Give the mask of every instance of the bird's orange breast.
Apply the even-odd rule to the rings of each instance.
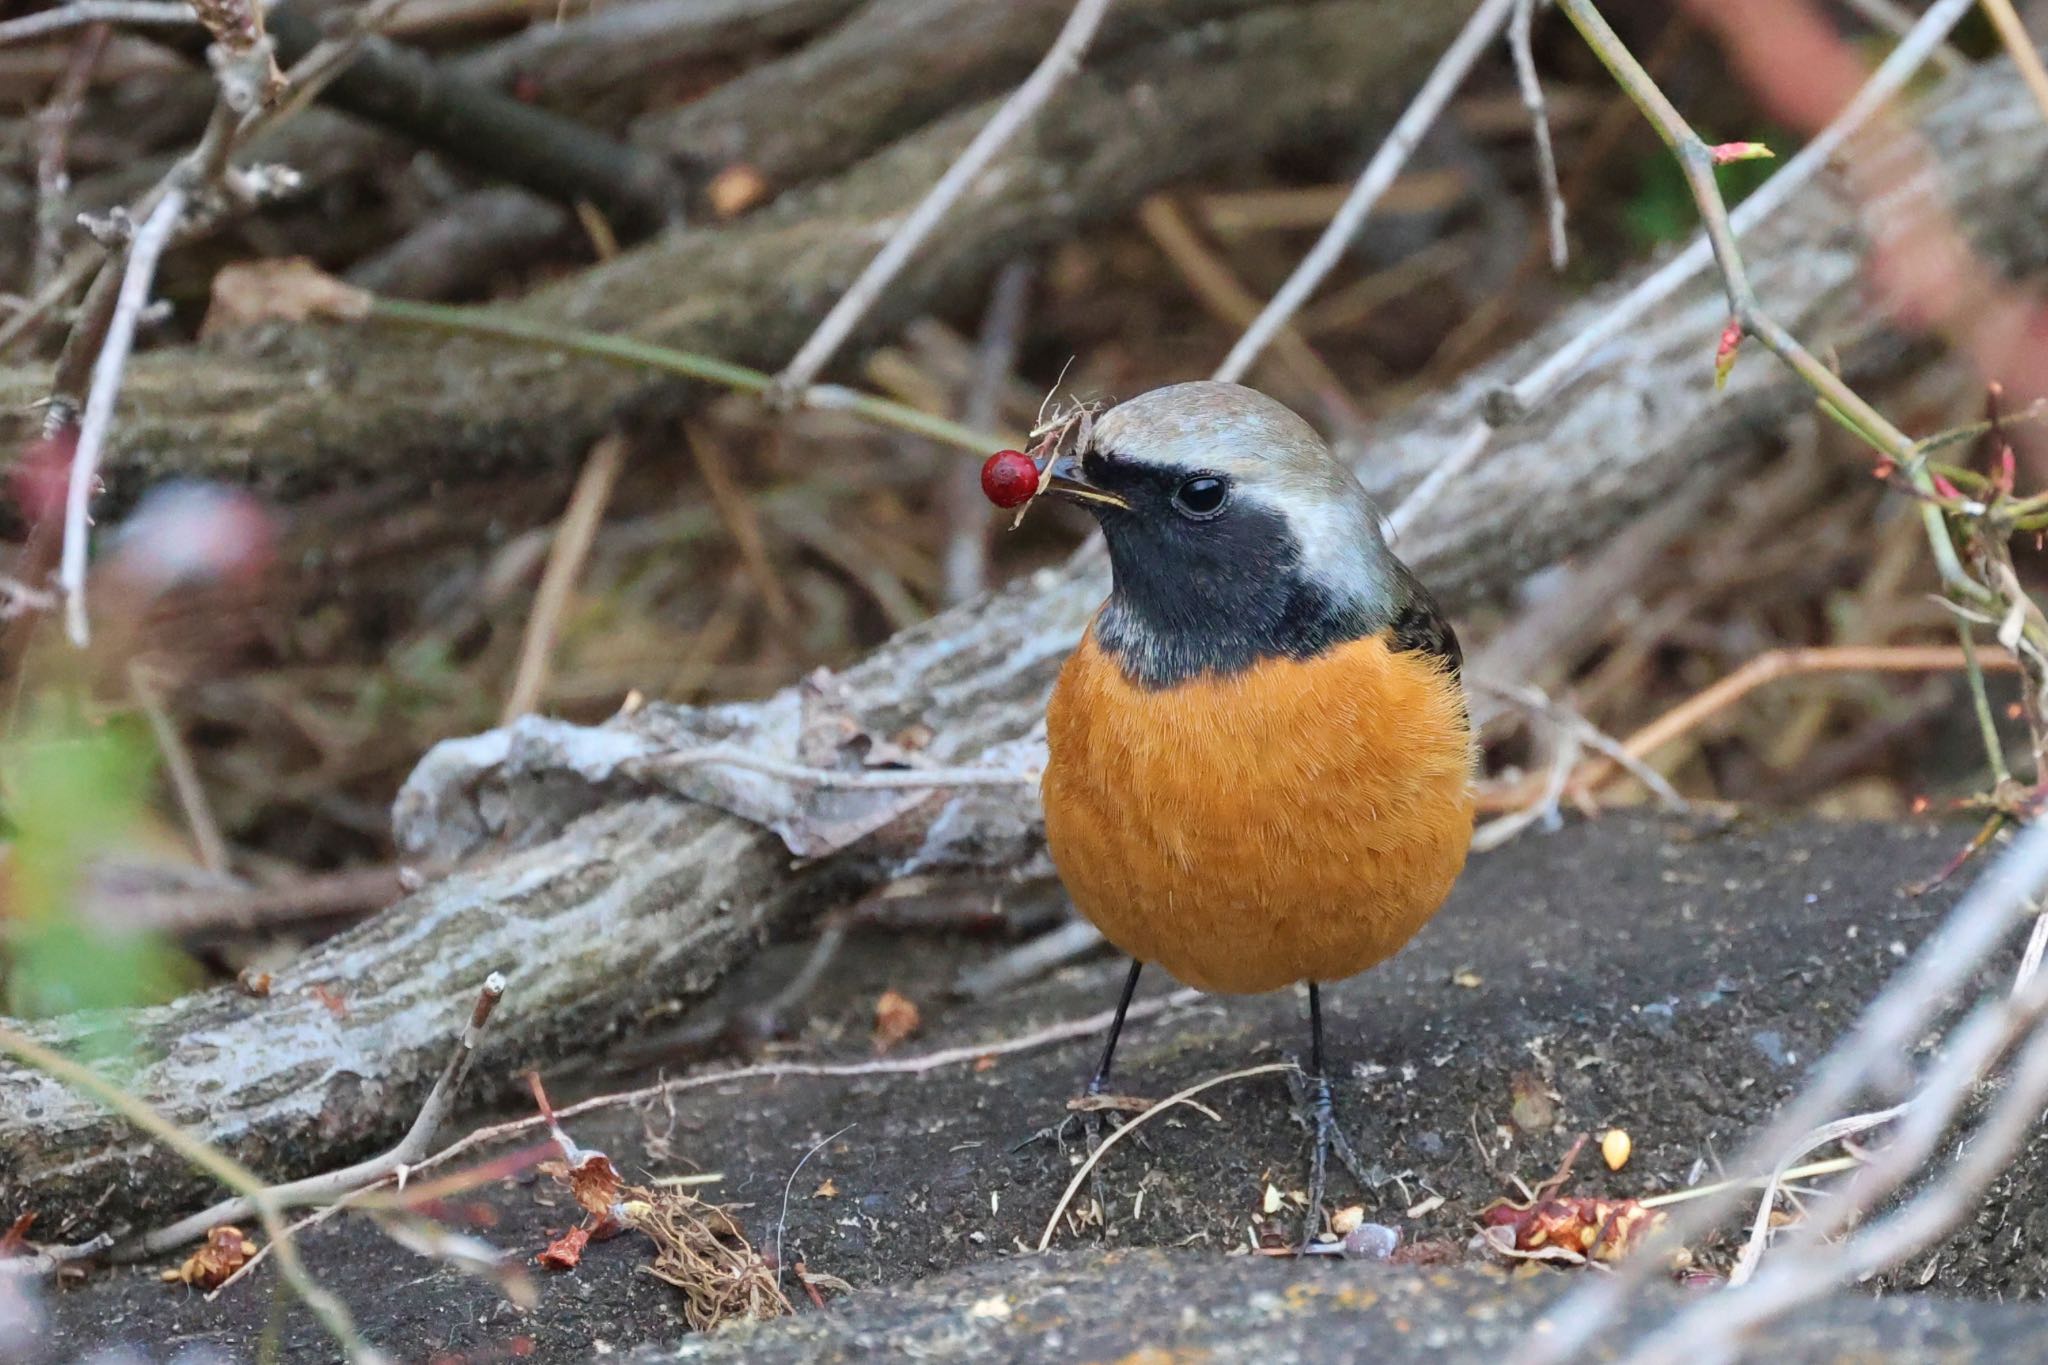
[[[1133,684],[1095,642],[1092,630],[1062,670],[1048,709],[1049,760],[1042,785],[1050,853],[1079,910],[1122,950],[1200,989],[1240,994],[1347,977],[1393,955],[1441,906],[1467,855],[1473,815],[1473,749],[1459,685],[1432,655],[1393,651],[1379,636],[1353,641],[1304,660],[1270,659],[1240,673],[1153,690]]]

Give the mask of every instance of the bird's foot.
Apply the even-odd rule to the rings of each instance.
[[[1103,1142],[1103,1115],[1142,1112],[1155,1102],[1141,1097],[1109,1094],[1089,1091],[1068,1101],[1068,1113],[1056,1124],[1041,1128],[1009,1149],[1014,1153],[1041,1141],[1053,1141],[1065,1154],[1068,1130],[1078,1121],[1086,1151],[1085,1159],[1090,1165],[1090,1181],[1095,1217],[1106,1226],[1108,1204],[1103,1185],[1100,1164],[1094,1160]]]
[[[1326,1076],[1298,1072],[1289,1073],[1289,1084],[1295,1095],[1297,1118],[1312,1135],[1309,1199],[1302,1241],[1304,1252],[1313,1247],[1323,1229],[1323,1208],[1329,1154],[1334,1151],[1345,1168],[1362,1187],[1371,1188],[1374,1184],[1347,1133],[1337,1121],[1331,1084]]]
[[[1139,1113],[1151,1107],[1155,1101],[1142,1097],[1091,1092],[1085,1092],[1067,1102],[1067,1112],[1058,1123],[1040,1128],[1017,1142],[1009,1150],[1013,1154],[1040,1142],[1052,1141],[1064,1152],[1067,1145],[1067,1135],[1078,1121],[1084,1132],[1099,1134],[1101,1113]],[[1092,1140],[1089,1145],[1090,1156],[1099,1143]]]

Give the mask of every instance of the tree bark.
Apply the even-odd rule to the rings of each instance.
[[[396,810],[401,841],[414,854],[472,858],[462,870],[280,971],[266,999],[214,990],[119,1020],[137,1059],[125,1082],[192,1130],[278,1178],[305,1174],[383,1144],[408,1122],[488,970],[511,978],[476,1074],[481,1087],[502,1086],[512,1067],[589,1053],[654,1012],[686,1008],[763,935],[899,874],[958,870],[1026,872],[1044,867],[1035,788],[1044,693],[1107,583],[1100,559],[1086,556],[910,630],[843,675],[820,675],[765,702],[697,710],[655,705],[592,729],[536,720],[436,748],[408,784]],[[1399,546],[1453,606],[1506,587],[1528,569],[1596,540],[1706,466],[1739,471],[1771,447],[1775,425],[1810,399],[1765,357],[1746,357],[1727,394],[1713,392],[1710,355],[1724,315],[1716,284],[1703,278],[1626,337],[1578,384],[1512,430]],[[206,1196],[206,1182],[89,1103],[18,1067],[0,1065],[0,1207],[91,1213],[81,1234],[112,1221],[162,1217]],[[1963,220],[1981,226],[1986,254],[2016,274],[2048,263],[2048,136],[2016,77],[1986,69],[1944,86],[1920,118]],[[1772,312],[1862,380],[1897,369],[1911,350],[1884,329],[1857,289],[1860,241],[1850,209],[1818,187],[1748,240],[1753,279]],[[1607,295],[1579,304],[1518,350],[1346,447],[1382,495],[1410,486],[1497,387],[1525,372],[1604,311]],[[753,768],[663,768],[659,754],[710,744],[733,746],[763,760],[857,773],[884,759],[1001,770],[1016,781],[938,790],[821,788]],[[204,458],[189,442],[232,421],[281,423],[241,409],[193,410],[137,416],[179,461]],[[463,346],[443,381],[560,383],[522,355],[504,361]],[[110,1021],[63,1018],[32,1029],[47,1044],[80,1053],[109,1038]],[[653,264],[574,294],[596,321],[620,315],[623,290]],[[476,439],[449,395],[428,387],[428,425]],[[726,271],[792,260],[785,237],[809,239],[801,222],[769,231],[785,250],[722,263]],[[985,234],[1023,201],[997,194],[969,211]],[[328,412],[338,394],[302,388],[272,400]],[[617,407],[629,387],[604,370],[581,380]],[[342,1019],[312,994],[318,985],[347,999]],[[933,736],[919,753],[902,756],[913,724]],[[358,467],[378,461],[376,447],[342,447]],[[390,428],[344,416],[362,440]],[[401,364],[425,364],[423,354],[400,345]]]

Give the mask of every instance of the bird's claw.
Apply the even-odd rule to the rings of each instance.
[[[1371,1188],[1374,1184],[1347,1133],[1337,1121],[1329,1078],[1298,1071],[1289,1072],[1289,1085],[1294,1094],[1297,1120],[1311,1133],[1312,1144],[1309,1198],[1302,1243],[1304,1253],[1313,1246],[1322,1229],[1323,1203],[1327,1180],[1328,1156],[1332,1150],[1361,1187]]]

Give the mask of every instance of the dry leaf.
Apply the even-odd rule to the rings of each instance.
[[[736,163],[722,169],[714,175],[706,187],[706,197],[715,216],[722,219],[732,218],[761,202],[768,195],[769,183],[757,168],[744,163]]]
[[[579,1264],[581,1256],[590,1239],[590,1232],[582,1227],[573,1227],[551,1243],[534,1259],[548,1269],[563,1270],[573,1269]]]
[[[1360,1206],[1348,1206],[1333,1213],[1330,1220],[1331,1231],[1340,1237],[1346,1236],[1360,1226],[1364,1221],[1364,1209]]]
[[[814,1198],[829,1199],[838,1196],[839,1190],[832,1178],[827,1178],[814,1191]]]
[[[607,1156],[599,1152],[586,1152],[568,1173],[567,1182],[577,1203],[594,1218],[601,1220],[609,1218],[623,1182],[622,1178]]]
[[[214,275],[211,304],[199,330],[202,338],[271,321],[302,322],[315,318],[354,320],[368,316],[373,296],[322,271],[306,258],[289,258],[230,264]]]
[[[886,990],[877,1001],[874,1046],[877,1053],[884,1052],[915,1034],[921,1026],[921,1014],[915,1002],[893,990]]]
[[[27,1248],[27,1232],[36,1220],[38,1214],[32,1211],[20,1215],[0,1238],[0,1259],[25,1255]]]
[[[220,1225],[209,1231],[205,1242],[176,1269],[164,1271],[162,1277],[165,1281],[180,1282],[197,1289],[210,1291],[217,1288],[245,1265],[256,1252],[258,1246],[233,1225]]]

